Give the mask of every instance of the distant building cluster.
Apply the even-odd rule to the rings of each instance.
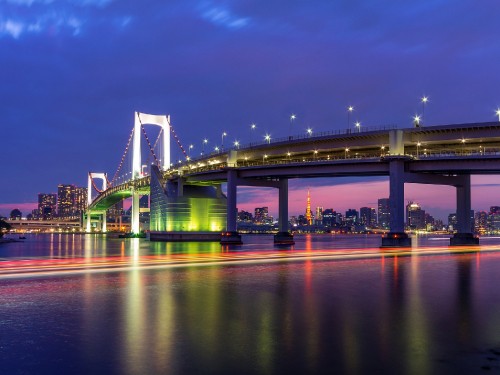
[[[58,186],[57,193],[38,193],[38,207],[29,214],[25,216],[27,220],[51,220],[55,219],[72,220],[80,219],[87,206],[87,189],[83,187],[78,187],[74,185],[60,184]],[[14,220],[21,219],[22,213],[17,209],[13,209],[10,214],[10,219]]]

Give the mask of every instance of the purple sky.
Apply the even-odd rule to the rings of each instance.
[[[114,173],[132,128],[134,111],[171,114],[174,127],[184,145],[193,144],[198,151],[205,136],[212,147],[219,142],[222,131],[228,131],[227,141],[250,139],[250,123],[257,123],[257,135],[286,136],[289,130],[289,114],[297,113],[293,133],[303,133],[310,126],[314,132],[346,128],[346,106],[354,105],[353,120],[359,120],[365,126],[395,124],[401,127],[411,126],[411,116],[421,111],[420,98],[424,93],[431,98],[424,113],[428,125],[493,120],[500,103],[498,0],[442,0],[419,2],[391,1],[234,1],[9,0],[2,0],[0,4],[0,93],[1,122],[0,147],[4,161],[0,197],[0,214],[6,215],[12,206],[33,203],[38,192],[55,192],[58,182],[85,185],[88,171]],[[342,210],[346,208],[345,190],[361,192],[349,206],[368,206],[387,193],[387,179],[352,180],[315,180],[291,182],[290,214],[302,213],[308,185],[313,191],[313,204]],[[427,210],[438,215],[455,209],[450,188],[425,188],[408,185],[405,198],[420,201]],[[473,208],[478,209],[500,204],[496,177],[480,177],[474,180]],[[266,190],[240,189],[238,207],[260,206]],[[371,197],[363,186],[369,186],[375,195]]]

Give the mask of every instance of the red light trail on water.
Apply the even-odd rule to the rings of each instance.
[[[205,266],[244,265],[301,261],[340,261],[362,259],[380,259],[382,268],[384,268],[386,258],[392,258],[425,255],[452,256],[459,254],[476,252],[478,257],[482,253],[490,253],[495,256],[500,256],[500,245],[493,246],[482,246],[462,248],[455,248],[446,246],[438,247],[427,247],[415,249],[386,249],[374,248],[352,249],[327,249],[313,250],[309,249],[299,250],[278,250],[243,252],[227,252],[183,254],[147,255],[135,255],[127,256],[123,255],[103,257],[57,258],[4,259],[0,261],[0,279],[46,276],[96,272],[108,272],[127,271],[139,269],[151,269]],[[312,264],[308,263],[308,271],[312,271]]]

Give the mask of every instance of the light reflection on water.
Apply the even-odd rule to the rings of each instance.
[[[361,374],[368,373],[409,374],[483,373],[486,368],[499,372],[500,336],[500,297],[499,282],[500,252],[474,249],[464,253],[450,253],[446,247],[440,255],[424,256],[416,252],[406,256],[379,251],[377,257],[346,260],[324,261],[306,257],[303,261],[234,265],[187,266],[173,269],[146,269],[134,266],[122,272],[87,273],[0,281],[0,361],[3,371],[10,374],[21,373],[191,374],[208,373],[222,374],[331,373]],[[183,253],[195,256],[200,253],[216,256],[222,252],[219,244],[201,243],[190,244],[152,243],[138,239],[122,240],[97,237],[51,235],[29,240],[23,244],[0,248],[0,257],[82,258],[90,264],[95,258],[106,257],[127,258],[137,265],[143,255],[172,256]],[[355,237],[305,236],[298,239],[293,251],[313,253],[329,248],[342,250],[347,248],[376,249],[381,238],[366,236]],[[236,254],[272,250],[269,237],[249,237],[245,246],[222,251]],[[419,243],[423,246],[439,241],[420,238]]]

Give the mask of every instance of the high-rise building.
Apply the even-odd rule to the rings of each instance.
[[[49,220],[54,218],[56,216],[57,198],[56,194],[49,194],[39,193],[38,196],[38,218],[45,220]]]
[[[57,213],[58,217],[63,218],[69,218],[73,217],[74,195],[74,186],[72,185],[58,184],[57,203]]]
[[[491,205],[490,210],[488,217],[489,226],[490,230],[496,232],[500,231],[500,207],[498,206],[492,206]]]
[[[385,229],[389,229],[390,222],[390,218],[389,199],[387,198],[380,198],[382,199],[378,199],[378,223],[379,227]]]
[[[376,214],[376,210],[374,208],[366,207],[361,207],[360,210],[360,223],[364,225],[369,227],[373,227],[376,226],[377,220]]]
[[[269,218],[268,207],[256,207],[254,213],[254,222],[256,223],[263,224],[268,222]]]
[[[73,213],[74,218],[75,217],[80,217],[87,208],[87,188],[81,187],[74,187]]]
[[[480,211],[475,213],[475,219],[474,221],[475,231],[479,233],[486,233],[488,230],[488,213],[484,211]]]
[[[357,210],[353,209],[348,209],[345,214],[345,222],[348,224],[357,224],[359,221],[359,214]]]
[[[316,213],[314,223],[315,221],[315,225],[322,225],[323,207],[316,207]]]
[[[312,225],[312,218],[311,205],[310,192],[308,188],[307,196],[306,213],[305,215],[307,222],[308,225]]]
[[[423,229],[426,227],[425,220],[425,210],[422,210],[420,206],[416,203],[410,201],[406,207],[406,220],[407,226],[411,229]]]
[[[336,212],[332,209],[331,208],[329,209],[325,209],[322,213],[322,224],[325,226],[332,227],[336,225],[337,221],[336,222],[337,218]]]
[[[251,222],[253,221],[253,217],[251,213],[243,210],[239,211],[237,216],[237,220],[243,222]]]

